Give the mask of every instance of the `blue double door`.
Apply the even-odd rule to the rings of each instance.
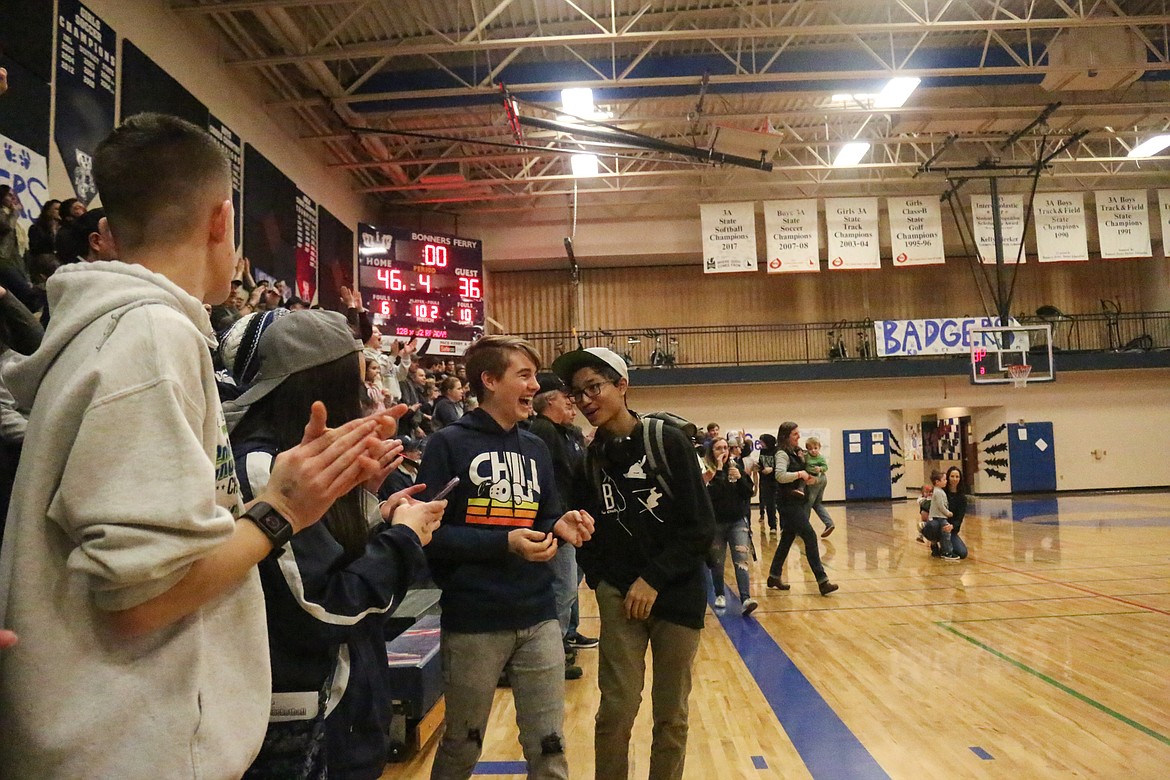
[[[847,500],[890,499],[892,495],[891,480],[891,460],[889,448],[889,431],[885,429],[869,429],[865,430],[845,430],[842,435],[845,490]]]

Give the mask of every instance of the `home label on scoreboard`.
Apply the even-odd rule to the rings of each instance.
[[[462,354],[484,331],[482,244],[481,240],[394,228],[384,229],[360,223],[358,234],[358,288],[375,325],[379,326],[385,339],[419,339],[419,354]]]

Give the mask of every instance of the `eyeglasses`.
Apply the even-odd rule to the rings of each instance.
[[[586,386],[586,387],[569,391],[568,395],[575,403],[579,403],[585,398],[593,399],[599,396],[605,386],[611,383],[604,381],[599,381]]]

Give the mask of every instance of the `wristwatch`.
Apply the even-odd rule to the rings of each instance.
[[[258,502],[241,515],[239,519],[247,519],[254,523],[270,540],[274,549],[280,549],[294,536],[294,529],[290,522],[270,505],[264,502]]]

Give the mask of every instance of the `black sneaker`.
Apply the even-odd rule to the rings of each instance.
[[[826,596],[831,593],[838,590],[839,586],[826,580],[818,583],[819,590],[821,595]]]
[[[789,584],[781,581],[780,577],[768,575],[766,585],[768,589],[789,590],[792,586]]]
[[[587,649],[597,647],[599,640],[598,638],[590,637],[574,632],[566,636],[566,642],[570,647],[578,649]]]
[[[960,562],[958,561],[963,560],[957,555],[953,553],[949,554],[945,554],[941,555],[942,560],[949,563]]]
[[[583,669],[579,666],[570,663],[566,661],[564,676],[565,680],[575,680],[583,678]]]

